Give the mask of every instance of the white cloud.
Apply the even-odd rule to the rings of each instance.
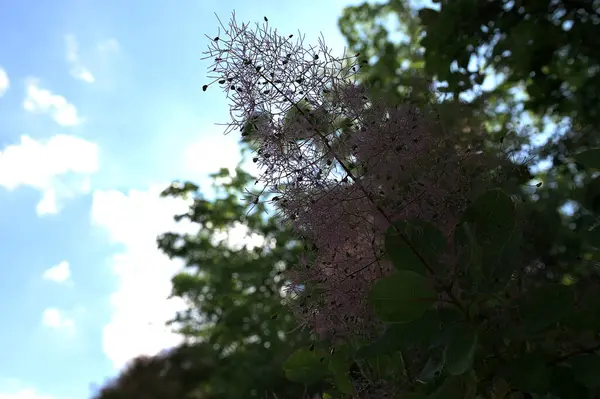
[[[33,386],[18,378],[4,377],[0,377],[0,399],[58,399],[55,396],[44,394],[32,387]]]
[[[78,115],[78,111],[74,105],[67,101],[65,97],[53,93],[46,89],[40,88],[36,80],[32,79],[27,82],[26,87],[26,97],[23,103],[23,107],[28,111],[38,113],[44,113],[49,115],[53,118],[55,122],[62,126],[75,126],[83,122],[82,118]]]
[[[215,172],[222,167],[227,167],[233,170],[240,160],[240,152],[237,140],[233,135],[210,135],[206,134],[200,139],[192,143],[185,149],[184,156],[185,169],[190,172],[206,174]]]
[[[156,248],[156,236],[166,232],[194,233],[199,226],[182,222],[177,224],[173,219],[174,215],[184,213],[188,210],[189,202],[181,199],[160,198],[159,194],[168,184],[154,186],[144,191],[131,190],[126,193],[113,190],[94,192],[91,215],[94,224],[104,229],[111,241],[124,246],[124,250],[111,258],[111,265],[117,280],[117,288],[110,298],[113,311],[111,319],[103,330],[103,350],[116,369],[120,368],[133,358],[142,354],[151,355],[181,342],[181,338],[167,329],[165,322],[173,318],[176,312],[184,308],[182,301],[175,299],[167,299],[171,292],[171,277],[182,270],[184,265],[182,261],[177,259],[171,260]],[[245,226],[236,226],[229,235],[225,233],[218,235],[218,239],[227,239],[233,247],[243,241],[251,245],[261,245],[263,241],[257,237],[245,237]]]
[[[41,199],[36,206],[36,213],[39,215],[54,214],[58,213],[58,211],[55,191],[51,188],[44,190]]]
[[[25,388],[21,389],[8,392],[0,392],[0,399],[56,399],[54,396],[42,394],[33,389],[29,388]]]
[[[44,279],[59,283],[63,283],[70,279],[70,267],[68,261],[61,261],[60,263],[46,270],[43,274]]]
[[[9,146],[0,152],[0,186],[10,190],[23,186],[29,186],[42,192],[42,198],[36,207],[39,215],[58,212],[59,208],[58,204],[61,200],[89,192],[90,176],[99,169],[99,149],[96,144],[77,137],[65,135],[56,135],[45,141],[37,141],[24,134],[19,144]]]
[[[65,42],[66,52],[66,59],[70,66],[70,74],[76,79],[81,80],[88,83],[93,83],[95,79],[94,75],[82,64],[79,53],[78,43],[74,35],[69,34],[64,37]]]
[[[101,52],[118,52],[120,49],[120,45],[119,43],[116,39],[112,38],[111,39],[107,39],[100,42],[97,46],[97,50]]]
[[[204,134],[200,139],[193,142],[186,147],[182,159],[183,164],[182,166],[184,170],[194,176],[200,176],[197,182],[203,191],[209,188],[212,183],[212,181],[208,175],[216,172],[221,168],[228,168],[232,174],[237,165],[241,160],[239,141],[239,137],[233,133],[225,135],[220,132],[216,132],[213,134]],[[242,166],[243,170],[255,176],[258,176],[258,169],[255,164],[246,159]]]
[[[64,315],[63,312],[56,308],[48,308],[43,311],[42,318],[42,323],[44,326],[58,330],[61,330],[70,333],[74,332],[75,326],[74,320]]]
[[[179,226],[172,220],[175,214],[185,212],[188,205],[181,200],[159,198],[159,192],[168,185],[164,184],[145,191],[130,190],[127,194],[115,190],[94,192],[91,215],[94,224],[104,229],[112,242],[124,245],[124,251],[113,256],[111,260],[112,268],[117,280],[116,290],[110,297],[113,313],[111,320],[105,327],[103,333],[103,351],[118,370],[130,359],[142,354],[152,355],[165,348],[175,345],[180,342],[180,338],[169,331],[164,325],[182,305],[179,301],[167,300],[171,290],[170,278],[182,268],[182,262],[171,260],[157,250],[156,239],[159,234],[169,231],[185,231],[186,225]]]
[[[8,76],[5,70],[1,67],[0,68],[0,97],[1,97],[5,94],[8,89],[10,85]]]

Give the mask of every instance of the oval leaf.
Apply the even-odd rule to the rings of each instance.
[[[468,223],[461,223],[456,228],[454,232],[453,240],[457,256],[459,260],[458,263],[467,274],[470,283],[474,285],[479,283],[482,279],[482,256],[481,249],[477,241],[470,228]]]
[[[542,394],[546,392],[550,385],[550,374],[551,370],[548,366],[546,359],[536,354],[526,354],[518,359],[509,369],[510,371],[510,381],[514,387],[523,392]]]
[[[355,355],[355,359],[366,359],[388,354],[392,354],[409,346],[419,344],[427,341],[440,331],[440,318],[436,309],[430,309],[423,314],[423,316],[408,323],[398,324],[396,323],[388,325],[384,333],[374,341],[360,348]]]
[[[600,356],[589,354],[578,356],[571,360],[571,363],[574,375],[576,381],[590,388],[596,388],[600,387]]]
[[[460,375],[464,373],[472,367],[473,362],[478,340],[477,332],[474,326],[469,323],[461,323],[456,325],[451,334],[446,350],[446,368],[451,375]]]
[[[464,399],[467,390],[464,381],[460,377],[454,376],[448,376],[444,381],[438,389],[429,396],[430,399]]]
[[[588,232],[587,237],[589,241],[590,244],[597,249],[600,249],[600,226],[596,226],[596,227],[589,231]]]
[[[575,161],[579,163],[585,167],[585,168],[590,169],[600,170],[600,149],[592,149],[580,153],[574,156]]]
[[[439,351],[436,352],[434,351],[421,371],[417,377],[417,381],[418,381],[424,384],[428,384],[434,381],[440,376],[442,371],[444,367],[444,358],[443,354]]]
[[[479,244],[487,250],[494,249],[502,249],[504,245],[510,238],[513,232],[516,219],[516,211],[515,206],[511,198],[500,189],[495,189],[487,192],[480,196],[466,209],[461,218],[461,222],[469,225],[471,234],[476,239]]]
[[[347,358],[340,353],[336,352],[331,358],[328,366],[329,372],[332,377],[336,389],[342,393],[350,395],[354,392],[354,387],[349,375],[351,363]]]
[[[286,377],[291,381],[307,384],[312,384],[320,381],[326,376],[328,369],[324,361],[321,361],[323,354],[317,350],[311,350],[307,348],[302,348],[293,353],[286,361],[283,366]]]
[[[550,376],[551,382],[551,386],[550,391],[559,398],[583,398],[587,396],[588,391],[584,384],[579,383],[576,378],[575,372],[572,367],[564,366],[556,366],[551,368]]]
[[[394,274],[377,280],[373,286],[370,293],[370,300],[376,315],[384,322],[397,323],[407,323],[418,318],[423,315],[425,311],[431,307],[436,296],[435,292],[425,277],[411,271],[401,271]]]
[[[431,24],[435,21],[438,14],[439,13],[435,10],[430,8],[422,8],[419,12],[418,14],[419,18],[423,24],[427,26]]]
[[[402,399],[427,399],[427,397],[425,394],[421,393],[403,393]]]
[[[399,270],[410,270],[421,274],[425,273],[427,269],[419,257],[414,251],[415,249],[430,267],[434,267],[439,257],[445,249],[446,245],[446,240],[443,234],[434,226],[426,222],[417,220],[411,221],[402,221],[396,222],[389,227],[385,236],[385,249],[395,268]]]
[[[600,175],[589,182],[585,188],[584,197],[584,203],[587,208],[597,214],[600,214]]]
[[[575,297],[575,287],[556,283],[550,283],[532,289],[522,298],[516,302],[522,317],[522,325],[527,333],[536,333],[555,323],[567,320],[573,313]]]

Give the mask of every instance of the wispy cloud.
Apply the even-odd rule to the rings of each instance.
[[[43,279],[59,283],[65,283],[69,279],[71,274],[70,269],[70,264],[66,261],[61,261],[60,263],[46,270],[43,274]]]
[[[79,53],[79,48],[78,43],[75,36],[71,34],[65,35],[66,59],[70,66],[70,74],[76,79],[81,80],[88,83],[93,83],[95,79],[94,75],[82,64]]]
[[[40,87],[35,79],[30,79],[26,85],[26,96],[22,106],[28,111],[36,113],[44,113],[50,115],[55,122],[62,126],[74,126],[78,125],[83,121],[74,105],[68,101],[65,97],[55,94],[48,90]]]
[[[97,50],[101,52],[107,53],[112,52],[118,52],[120,49],[120,45],[119,43],[116,39],[112,38],[111,39],[107,39],[102,41],[97,44]]]
[[[99,149],[96,144],[77,137],[65,135],[57,135],[45,141],[37,141],[23,134],[19,144],[11,145],[0,151],[0,186],[10,190],[23,186],[29,186],[42,192],[42,198],[36,207],[39,215],[58,212],[60,200],[73,197],[80,194],[89,192],[90,175],[99,170]]]
[[[5,94],[8,89],[10,85],[9,79],[7,74],[5,70],[1,67],[0,68],[0,97],[1,97]]]
[[[73,319],[68,317],[64,315],[62,311],[56,308],[48,308],[43,311],[42,318],[42,324],[47,327],[50,328],[63,331],[69,333],[73,333],[75,328],[75,323]]]

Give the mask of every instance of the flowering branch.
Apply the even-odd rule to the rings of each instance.
[[[256,150],[254,160],[261,170],[260,179],[265,185],[252,202],[257,203],[262,195],[272,194],[281,219],[291,224],[292,228],[315,244],[309,258],[305,258],[298,267],[290,271],[289,278],[305,287],[309,283],[323,291],[319,301],[314,300],[310,309],[305,302],[298,311],[317,330],[350,334],[366,334],[375,323],[364,298],[374,281],[391,272],[393,267],[382,255],[384,233],[390,224],[438,284],[456,269],[436,270],[405,235],[394,226],[394,221],[414,219],[431,220],[450,241],[460,214],[470,200],[473,180],[486,170],[489,162],[480,152],[460,149],[458,135],[441,124],[435,109],[430,106],[419,107],[413,104],[390,106],[382,98],[369,94],[366,85],[357,83],[360,63],[359,55],[334,57],[321,39],[317,47],[304,48],[302,36],[282,36],[268,27],[268,21],[251,31],[248,24],[237,25],[234,14],[227,27],[222,24],[218,36],[214,37],[204,59],[215,60],[210,67],[212,82],[203,88],[219,83],[231,101],[227,133],[237,128]],[[466,309],[452,287],[443,286],[446,298],[466,313]],[[449,251],[447,261],[451,265],[455,260]]]

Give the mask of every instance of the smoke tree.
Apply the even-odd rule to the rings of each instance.
[[[357,80],[362,62],[359,53],[335,58],[321,39],[318,46],[305,46],[302,36],[278,33],[269,27],[268,19],[251,30],[250,24],[239,24],[234,17],[212,39],[205,57],[213,61],[205,91],[219,85],[232,103],[228,132],[237,131],[252,144],[261,174],[256,183],[260,188],[248,194],[253,205],[271,201],[281,222],[287,224],[306,244],[304,253],[287,273],[290,302],[302,326],[310,328],[320,340],[295,352],[283,366],[289,379],[310,385],[324,380],[331,383],[327,396],[364,398],[397,397],[424,398],[597,397],[600,380],[599,344],[600,303],[593,263],[565,264],[559,273],[544,273],[544,265],[527,241],[532,227],[523,219],[519,201],[509,194],[516,184],[528,183],[528,174],[521,173],[524,165],[515,165],[510,149],[487,148],[476,126],[464,126],[459,106],[455,114],[441,113],[433,95],[420,96],[434,100],[415,103],[408,94],[404,103],[391,104]],[[429,90],[427,82],[415,81],[415,89]]]

